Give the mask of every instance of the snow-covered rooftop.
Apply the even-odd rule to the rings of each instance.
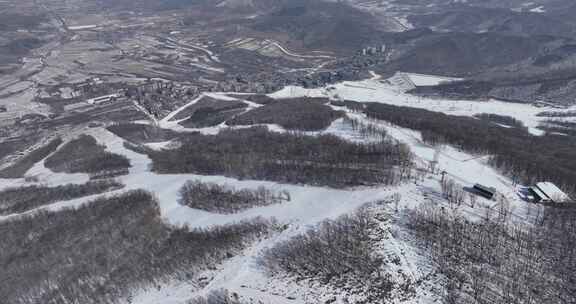
[[[443,83],[447,83],[462,80],[461,78],[443,77],[445,76],[430,75],[414,73],[401,73],[409,78],[412,83],[416,86],[435,86]]]
[[[556,202],[562,202],[569,201],[570,197],[566,194],[554,184],[550,182],[541,182],[536,184],[536,187],[540,190],[548,197],[553,201]]]

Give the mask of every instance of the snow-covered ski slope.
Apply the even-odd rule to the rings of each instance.
[[[288,229],[278,233],[246,250],[243,254],[233,257],[218,267],[203,274],[210,281],[206,287],[201,288],[193,284],[176,281],[137,290],[130,303],[143,304],[163,303],[183,304],[192,297],[223,288],[239,294],[242,298],[264,303],[292,303],[296,304],[319,303],[338,292],[321,285],[285,279],[269,278],[257,261],[262,251],[303,232],[324,220],[351,213],[367,203],[389,199],[395,193],[401,194],[400,208],[413,208],[425,203],[448,205],[440,193],[440,176],[428,174],[425,179],[397,187],[363,187],[352,189],[340,189],[282,184],[273,182],[242,180],[220,176],[203,176],[191,174],[172,174],[160,175],[150,171],[151,160],[146,156],[125,148],[123,139],[102,128],[88,128],[74,133],[92,135],[111,152],[129,157],[132,165],[129,174],[118,178],[127,187],[104,195],[111,195],[134,189],[143,189],[154,193],[158,199],[163,220],[169,225],[204,228],[232,223],[256,217],[276,218],[280,223],[288,224]],[[414,97],[383,81],[376,76],[372,79],[355,82],[344,82],[329,87],[309,90],[290,86],[270,96],[277,98],[311,96],[326,97],[359,101],[380,102],[426,109],[456,115],[472,116],[479,113],[492,113],[511,116],[523,121],[534,133],[541,118],[534,115],[540,112],[552,109],[493,101],[484,102],[431,100]],[[265,186],[273,190],[288,190],[291,195],[291,201],[282,204],[250,209],[236,214],[224,215],[189,208],[178,203],[178,191],[185,182],[194,179],[245,188],[254,188]],[[438,159],[440,169],[446,171],[449,177],[463,186],[470,186],[477,183],[496,188],[510,203],[514,220],[523,221],[529,217],[529,206],[516,195],[516,188],[509,179],[487,165],[485,155],[472,155],[445,145],[440,151]],[[409,146],[414,154],[419,165],[425,168],[439,150],[423,143],[419,132],[369,120],[364,115],[348,112],[348,116],[385,129],[392,138]],[[391,251],[401,253],[404,259],[401,269],[415,278],[423,277],[431,267],[401,234],[388,237],[383,245]],[[27,173],[38,177],[38,184],[58,185],[70,183],[84,183],[88,178],[84,175],[53,173],[40,162]],[[375,139],[365,137],[350,128],[339,118],[326,131],[310,133],[310,135],[325,133],[333,134],[352,141],[370,141]],[[481,218],[487,211],[498,208],[497,202],[479,198],[475,208],[465,205],[458,211],[473,218]],[[26,212],[31,214],[43,209],[55,211],[68,207],[76,207],[92,200],[99,195],[56,203]],[[397,303],[434,303],[435,297],[422,288],[413,299]],[[23,179],[0,180],[0,189],[13,186],[27,184]],[[167,118],[159,122],[160,126],[181,131],[181,127]],[[225,98],[226,93],[211,93],[212,98]],[[221,125],[205,133],[214,133],[225,126]],[[282,128],[271,125],[271,130],[283,132]],[[0,219],[16,218],[22,215],[11,215]],[[169,143],[163,143],[154,148],[160,149]],[[185,107],[175,111],[170,117],[174,116]]]
[[[313,97],[329,97],[335,99],[363,102],[373,102],[424,109],[431,111],[440,112],[451,115],[466,116],[472,116],[483,113],[509,116],[523,122],[532,134],[542,135],[543,131],[537,129],[539,124],[550,118],[537,116],[537,114],[546,111],[576,111],[576,106],[561,110],[551,106],[513,103],[496,100],[481,101],[469,100],[453,100],[425,98],[408,94],[403,86],[380,78],[376,74],[373,78],[361,81],[348,81],[322,88],[312,89],[290,86],[270,95],[275,98],[284,98],[308,96]],[[568,120],[576,121],[575,117]],[[427,75],[426,80],[432,77]]]
[[[205,288],[199,290],[193,284],[177,281],[166,284],[159,289],[155,287],[145,288],[136,292],[131,302],[145,304],[160,303],[184,303],[192,297],[224,288],[237,293],[247,299],[258,299],[266,303],[312,303],[321,291],[310,291],[307,287],[292,283],[288,289],[283,282],[270,279],[257,262],[262,251],[305,231],[327,219],[334,219],[342,215],[352,213],[366,203],[388,199],[391,194],[397,191],[410,191],[383,187],[372,187],[344,190],[326,188],[283,184],[261,181],[245,181],[219,176],[204,176],[189,174],[160,175],[149,171],[151,160],[145,155],[134,152],[124,147],[124,140],[102,128],[84,129],[84,133],[93,136],[111,152],[129,157],[132,166],[128,175],[117,179],[127,187],[104,195],[113,195],[134,189],[144,189],[154,193],[158,199],[163,220],[170,225],[181,226],[186,225],[191,228],[208,228],[213,226],[229,224],[257,217],[275,218],[281,223],[289,224],[289,229],[257,244],[242,255],[233,258],[222,265],[218,270],[208,274],[213,281]],[[222,184],[226,184],[241,188],[255,188],[262,186],[275,190],[286,190],[290,192],[291,201],[283,204],[254,208],[237,214],[223,215],[189,208],[178,203],[178,191],[185,182],[194,179]],[[39,173],[37,183],[53,185],[73,183],[85,180],[74,174],[51,173],[40,161],[29,174]],[[63,208],[77,207],[95,199],[98,195],[56,203],[27,212],[29,214],[43,210],[57,211]],[[0,180],[0,188],[26,183],[21,179],[16,180]],[[21,215],[11,215],[0,219],[15,218]],[[292,296],[297,300],[287,300]],[[408,184],[407,189],[414,188]]]

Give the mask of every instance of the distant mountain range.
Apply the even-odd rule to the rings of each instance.
[[[183,24],[191,26],[213,26],[218,19],[217,27],[227,28],[213,38],[221,43],[240,37],[255,37],[277,41],[289,49],[300,51],[324,51],[341,58],[355,56],[367,47],[386,47],[386,60],[379,60],[371,69],[387,74],[402,71],[462,77],[474,82],[490,83],[489,87],[536,85],[538,93],[528,100],[543,98],[557,103],[572,103],[572,94],[552,95],[549,88],[553,87],[554,91],[571,92],[576,74],[576,4],[570,0],[499,1],[491,0],[458,1],[454,0],[385,0],[377,1],[355,0],[339,1],[313,0],[82,0],[77,2],[79,9],[89,8],[112,13],[131,13],[153,14],[161,12],[168,14],[176,13],[185,16]],[[32,15],[11,12],[0,14],[0,31],[6,39],[0,39],[0,63],[15,65],[18,59],[48,39],[18,32],[21,28],[34,29],[48,20],[39,13]],[[50,6],[61,11],[74,11],[58,2],[49,1]],[[526,99],[514,93],[511,99]]]

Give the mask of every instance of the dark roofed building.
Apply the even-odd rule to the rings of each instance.
[[[492,187],[487,187],[480,184],[475,184],[474,187],[473,187],[477,194],[489,199],[492,199],[496,193],[496,189]]]

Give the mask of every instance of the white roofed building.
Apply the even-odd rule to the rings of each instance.
[[[98,104],[114,101],[121,96],[120,94],[116,93],[114,94],[112,94],[98,97],[92,98],[87,100],[87,103],[96,105]]]
[[[530,189],[534,197],[537,202],[554,203],[559,203],[571,201],[570,197],[554,184],[550,182],[540,182]]]

